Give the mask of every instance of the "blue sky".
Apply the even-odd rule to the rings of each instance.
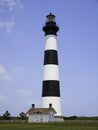
[[[45,40],[44,33],[41,28],[44,26],[47,14],[51,12],[56,16],[56,21],[60,29],[58,33],[57,39],[58,45],[60,80],[61,97],[62,105],[62,112],[64,116],[70,116],[74,115],[81,116],[98,116],[98,54],[98,0],[56,0],[52,1],[48,0],[11,0],[0,0],[0,116],[7,110],[13,115],[18,115],[21,111],[26,112],[30,108],[32,103],[36,103],[36,107],[41,107],[41,96],[42,90],[43,70],[44,50]]]

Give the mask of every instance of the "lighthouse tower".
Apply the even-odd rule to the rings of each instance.
[[[45,42],[44,59],[44,70],[43,75],[42,92],[42,108],[48,108],[50,104],[53,108],[54,108],[57,113],[56,112],[56,116],[61,116],[61,109],[60,92],[60,86],[59,77],[58,60],[57,43],[57,38],[56,40],[57,35],[57,31],[59,31],[59,27],[57,26],[55,21],[55,17],[54,15],[50,13],[50,14],[46,16],[46,20],[47,20],[44,27],[43,26],[43,30],[45,33]]]

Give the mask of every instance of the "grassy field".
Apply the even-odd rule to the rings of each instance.
[[[35,124],[20,123],[0,123],[0,130],[98,130],[98,122],[88,122],[90,123],[86,122],[65,122],[63,123],[51,123],[47,124],[49,123],[45,124],[44,123],[42,124],[37,123]]]

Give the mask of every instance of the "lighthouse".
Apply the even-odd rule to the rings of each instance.
[[[42,90],[42,108],[48,108],[49,104],[50,105],[55,109],[56,113],[55,117],[56,116],[60,116],[62,115],[61,112],[61,106],[60,89],[59,72],[58,61],[58,57],[57,40],[57,32],[59,31],[59,27],[56,25],[55,18],[55,14],[54,16],[51,12],[50,14],[46,16],[46,19],[45,26],[42,28],[45,34],[45,41],[44,58],[44,64],[43,73]]]

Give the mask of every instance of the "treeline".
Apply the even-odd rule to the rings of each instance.
[[[98,116],[94,116],[90,117],[84,116],[78,117],[80,116],[70,116],[68,117],[63,117],[65,121],[66,120],[98,120]]]
[[[5,111],[5,113],[4,114],[0,116],[0,120],[27,120],[28,118],[26,113],[24,112],[19,113],[19,115],[17,116],[11,116],[10,112],[9,111]],[[80,116],[82,117],[77,116],[73,115],[75,116],[64,116],[63,119],[66,120],[98,120],[98,116],[89,117],[85,116]]]
[[[11,116],[10,112],[9,111],[5,111],[5,113],[4,114],[0,116],[0,120],[27,120],[28,119],[26,113],[22,112],[18,114],[20,115],[16,117],[17,116]]]

